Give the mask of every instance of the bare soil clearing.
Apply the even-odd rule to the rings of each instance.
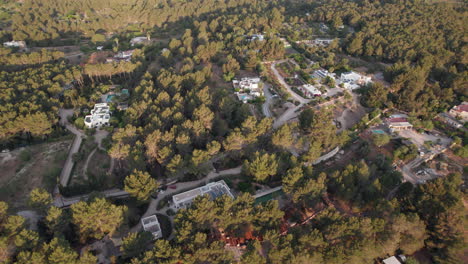
[[[6,201],[14,207],[19,208],[25,205],[29,193],[32,189],[40,187],[51,191],[56,183],[62,167],[65,161],[66,155],[72,141],[70,139],[49,143],[44,143],[17,149],[7,153],[0,153],[0,179],[0,200]]]

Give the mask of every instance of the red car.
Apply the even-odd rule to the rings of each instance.
[[[167,186],[171,189],[177,189],[177,186],[175,185],[174,185]]]

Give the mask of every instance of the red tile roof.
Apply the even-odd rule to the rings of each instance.
[[[392,123],[395,123],[408,122],[407,118],[401,117],[397,117],[399,118],[389,118],[388,121]]]
[[[468,112],[468,104],[463,104],[461,105],[460,105],[454,108],[455,111],[460,112]]]

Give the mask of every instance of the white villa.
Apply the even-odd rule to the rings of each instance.
[[[355,72],[353,71],[349,71],[351,72],[342,73],[340,79],[340,81],[346,89],[353,90],[367,84],[372,83],[371,77],[366,76]]]
[[[133,47],[135,45],[139,44],[143,44],[150,40],[146,37],[140,36],[141,37],[136,37],[131,39],[130,42],[131,46]]]
[[[264,41],[265,38],[264,35],[260,34],[254,34],[249,36],[249,41],[253,41],[257,40],[260,41]]]
[[[321,91],[317,89],[317,88],[312,85],[308,84],[304,84],[306,85],[300,86],[297,88],[308,98],[316,97],[320,97],[322,95]]]
[[[413,126],[411,123],[410,124],[406,115],[391,115],[386,121],[387,125],[389,129],[392,133],[399,131],[406,130],[410,130],[414,127]]]
[[[240,80],[234,79],[233,81],[233,85],[235,89],[239,89],[239,93],[245,93],[250,90],[250,95],[252,95],[256,97],[261,96],[263,95],[263,91],[261,85],[260,86],[261,81],[259,77],[249,78],[245,77]]]
[[[468,102],[463,102],[463,103],[457,106],[454,106],[449,112],[450,115],[455,118],[458,118],[464,121],[464,122],[468,122]]]
[[[152,233],[154,239],[157,239],[162,237],[162,232],[157,218],[156,215],[150,215],[152,216],[145,217],[141,219],[141,222],[144,230]]]
[[[130,60],[133,54],[134,50],[130,50],[126,51],[122,51],[118,53],[115,57],[117,59]]]
[[[192,202],[196,197],[203,195],[209,195],[211,199],[215,199],[222,196],[222,195],[226,195],[232,198],[235,198],[230,191],[230,189],[227,185],[223,179],[221,181],[209,183],[204,186],[184,192],[173,196],[173,203],[176,210],[183,208],[187,208]]]
[[[324,47],[329,45],[335,40],[333,39],[327,39],[317,38],[319,39],[310,40],[306,40],[296,41],[297,44],[301,44],[302,43],[306,45],[307,46],[311,47],[320,46]]]
[[[316,70],[311,76],[312,78],[323,79],[327,77],[329,77],[333,79],[334,80],[336,80],[336,75],[335,73],[331,73],[324,69],[318,69],[320,70]]]
[[[26,48],[26,44],[25,41],[7,41],[9,42],[5,42],[4,41],[3,46],[9,48],[15,48],[13,47],[24,49],[22,48]]]
[[[100,104],[95,104],[94,108],[91,110],[91,114],[86,116],[84,121],[85,125],[89,128],[98,128],[104,125],[109,125],[110,115],[110,111],[109,107],[107,103],[98,103]]]

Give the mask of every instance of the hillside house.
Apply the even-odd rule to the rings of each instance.
[[[192,202],[196,197],[203,195],[209,195],[210,199],[215,199],[222,196],[222,195],[226,195],[232,198],[234,198],[230,190],[230,189],[224,181],[225,180],[221,180],[221,181],[209,183],[204,186],[184,192],[173,196],[173,203],[176,210],[183,208],[187,208]]]
[[[308,84],[304,84],[306,85],[299,86],[298,88],[304,95],[304,96],[308,98],[319,97],[322,95],[321,91],[317,89],[317,88],[312,85]]]
[[[157,239],[162,237],[162,233],[160,225],[156,215],[150,215],[152,216],[145,217],[141,219],[141,222],[144,230],[151,233],[152,234],[154,239]]]
[[[313,78],[315,78],[321,80],[327,78],[325,77],[329,77],[333,79],[334,80],[336,80],[336,75],[335,73],[331,73],[325,69],[318,69],[320,70],[316,70],[311,76]]]
[[[259,77],[249,78],[245,77],[247,78],[243,78],[240,80],[234,79],[233,82],[233,86],[237,93],[247,93],[251,95],[256,97],[264,95],[263,94],[263,92],[260,78]]]
[[[95,104],[94,108],[91,110],[91,114],[86,116],[84,121],[85,125],[89,128],[98,128],[104,125],[109,125],[110,117],[110,111],[109,107],[107,103],[98,103],[100,104]]]
[[[344,88],[351,90],[353,90],[367,84],[372,83],[371,77],[366,76],[360,74],[353,71],[349,71],[351,72],[342,73],[340,77],[340,83],[343,84]]]
[[[392,133],[395,132],[405,130],[409,130],[413,128],[413,124],[409,123],[407,118],[402,116],[400,117],[401,116],[397,117],[392,117],[388,118],[386,122],[389,129]]]
[[[457,106],[454,106],[449,112],[450,115],[455,118],[463,120],[464,122],[468,122],[468,102],[463,102],[463,103]]]
[[[371,77],[366,76],[355,72],[353,71],[349,71],[351,72],[342,73],[340,78],[342,82],[343,81],[347,81],[355,83],[359,85],[364,85],[369,83],[372,82]]]
[[[247,40],[249,41],[253,41],[257,40],[260,41],[260,42],[265,40],[265,36],[261,34],[252,34],[254,35],[247,36]]]
[[[9,42],[4,42],[3,45],[4,47],[9,48],[16,48],[25,49],[26,47],[26,42],[24,41],[7,41]]]
[[[128,50],[126,51],[122,51],[117,54],[114,58],[118,59],[119,60],[123,60],[130,61],[131,58],[133,54],[134,50]]]
[[[136,37],[131,39],[130,42],[130,43],[132,47],[139,44],[144,44],[150,41],[150,39],[146,37],[140,36],[141,37]]]

